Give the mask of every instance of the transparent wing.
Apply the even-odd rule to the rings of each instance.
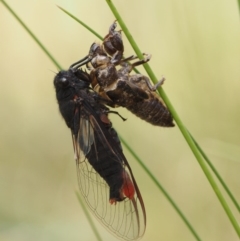
[[[77,168],[78,182],[80,190],[87,204],[98,219],[107,229],[120,239],[127,240],[136,240],[144,235],[146,223],[146,215],[143,201],[130,167],[125,157],[122,152],[121,145],[116,132],[113,128],[106,128],[99,117],[95,115],[88,115],[80,118],[79,132],[77,137],[73,135],[73,141]],[[120,194],[121,200],[114,199],[115,193]],[[119,189],[119,183],[121,187]]]

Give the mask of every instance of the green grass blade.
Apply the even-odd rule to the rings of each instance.
[[[57,7],[68,15],[83,26],[89,31],[95,35],[95,36],[101,40],[103,40],[103,37],[100,36],[102,35],[100,35],[86,24],[82,21],[73,15],[63,8],[59,6],[57,6]]]
[[[215,181],[207,167],[201,154],[190,135],[188,131],[183,124],[180,118],[161,86],[158,89],[161,96],[165,102],[172,114],[177,124],[185,139],[197,160],[209,182],[218,198],[227,215],[235,230],[240,238],[240,228],[235,218],[223,196]],[[139,58],[143,58],[142,53],[136,43],[129,31],[123,20],[117,10],[112,1],[106,0],[107,3],[113,14],[118,21],[119,25],[120,25],[122,30],[125,34],[134,50]],[[148,63],[143,65],[147,73],[154,83],[156,83],[157,79],[155,75],[150,67]]]

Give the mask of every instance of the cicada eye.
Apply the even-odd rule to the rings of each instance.
[[[65,77],[61,77],[59,80],[59,84],[63,87],[67,87],[69,84],[69,80]]]

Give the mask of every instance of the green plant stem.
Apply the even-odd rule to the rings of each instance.
[[[236,1],[238,2],[239,14],[240,12],[240,0]]]
[[[223,207],[233,226],[239,237],[240,237],[240,228],[236,220],[229,207],[222,194],[210,172],[207,167],[198,149],[190,135],[187,129],[186,129],[177,113],[167,96],[161,87],[158,88],[160,94],[167,106],[171,112],[178,126],[189,146],[195,156],[197,160],[208,180]],[[140,59],[143,58],[142,53],[136,43],[129,31],[123,20],[118,12],[116,8],[111,0],[105,0],[107,3],[118,22],[121,27],[122,31],[124,32],[132,47]],[[155,84],[157,81],[157,79],[153,72],[148,63],[147,63],[143,65],[145,69],[149,76]]]
[[[101,40],[103,40],[103,37],[100,36],[102,35],[100,35],[95,31],[87,25],[82,21],[80,20],[69,12],[63,8],[57,5],[57,7],[71,17],[76,21],[86,28],[86,29],[92,33],[96,36]]]

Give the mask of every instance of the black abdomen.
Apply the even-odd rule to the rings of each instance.
[[[94,134],[95,144],[93,143],[89,152],[86,156],[87,157],[89,162],[95,170],[106,182],[109,185],[110,189],[110,199],[114,199],[118,201],[122,201],[121,193],[121,189],[123,185],[124,181],[123,176],[124,169],[123,168],[123,164],[117,158],[113,153],[107,144],[106,142],[99,138],[96,131]],[[114,143],[118,145],[120,145],[120,141],[118,144],[118,139],[117,134],[113,128],[110,128],[108,131],[112,136],[116,142]]]

